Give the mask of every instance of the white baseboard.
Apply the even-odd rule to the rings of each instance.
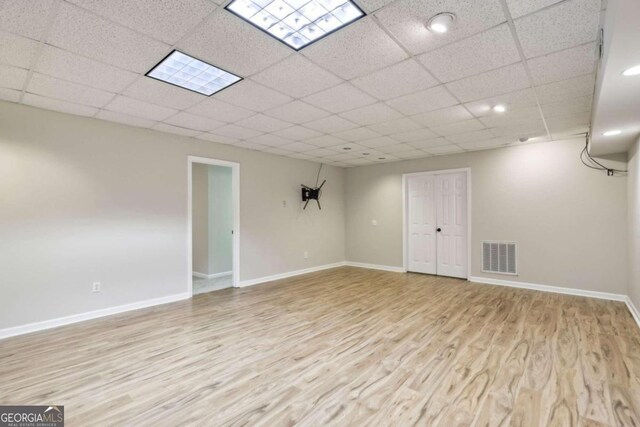
[[[487,284],[534,290],[540,291],[588,297],[602,299],[620,301],[627,301],[628,297],[622,294],[607,293],[603,292],[582,290],[579,289],[545,285],[514,281],[482,277],[475,276],[471,276],[467,279],[472,282],[486,284]]]
[[[246,287],[268,282],[282,279],[300,275],[319,271],[339,267],[347,265],[344,261],[335,263],[318,266],[305,269],[297,270],[258,278],[241,281],[237,287]]]
[[[400,267],[372,264],[349,261],[346,261],[345,265],[355,267],[370,269],[386,271],[393,272],[403,273],[405,272],[404,268]]]
[[[163,297],[146,300],[118,306],[77,314],[59,318],[53,319],[2,329],[0,331],[0,339],[11,337],[48,329],[112,315],[173,302],[191,298],[188,293],[181,293]]]
[[[640,327],[640,311],[634,304],[630,297],[627,296],[625,301],[628,308],[639,327]]]
[[[223,272],[211,274],[200,273],[200,272],[193,271],[192,274],[195,278],[196,277],[203,279],[211,279],[229,276],[230,276],[234,273],[231,271]]]

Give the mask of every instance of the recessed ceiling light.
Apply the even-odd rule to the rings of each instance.
[[[640,75],[640,65],[636,65],[636,66],[630,68],[624,71],[623,74],[625,76],[635,76]]]
[[[521,142],[525,142],[529,141],[530,138],[526,137],[523,137],[519,138],[520,143]]]
[[[387,158],[385,157],[379,157],[378,160],[384,160]]]
[[[365,156],[367,156],[371,154],[368,152],[363,152],[365,153],[361,153]]]
[[[351,150],[351,147],[343,147],[343,150],[347,150],[345,151]]]
[[[603,133],[603,136],[614,136],[619,135],[623,132],[620,130],[611,130]]]
[[[506,111],[506,107],[503,105],[495,105],[493,108],[494,111],[500,113],[502,113]]]
[[[430,31],[438,33],[443,33],[447,32],[452,25],[455,20],[455,16],[453,13],[445,12],[436,15],[429,19],[427,23],[427,27]]]
[[[264,31],[297,51],[331,33],[366,15],[352,0],[233,0],[225,8],[246,21]]]
[[[242,78],[185,54],[178,51],[174,50],[147,73],[146,76],[202,94],[209,96],[243,79]]]

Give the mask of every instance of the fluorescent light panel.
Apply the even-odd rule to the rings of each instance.
[[[242,78],[209,64],[178,51],[174,50],[151,70],[146,75],[153,78],[208,96],[213,94],[243,79]]]
[[[357,20],[366,14],[353,2],[349,0],[233,0],[226,9],[286,44],[297,51],[327,35]]]

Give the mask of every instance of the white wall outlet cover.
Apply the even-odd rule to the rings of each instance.
[[[374,220],[371,221],[371,225],[373,226],[377,226],[378,225],[378,221],[374,219]]]

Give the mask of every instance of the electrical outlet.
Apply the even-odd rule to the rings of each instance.
[[[306,251],[303,253],[304,259],[308,259],[308,252]]]
[[[101,292],[101,282],[93,282],[92,287],[92,292],[96,293]]]

